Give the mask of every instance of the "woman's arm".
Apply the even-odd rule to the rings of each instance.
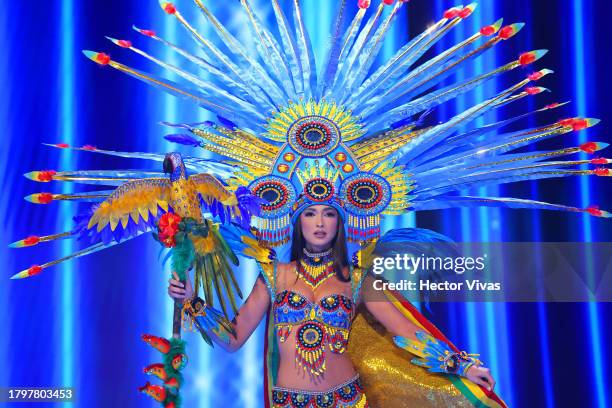
[[[248,339],[255,330],[266,312],[270,304],[270,295],[261,275],[256,281],[248,297],[238,311],[231,323],[236,333],[236,337],[229,335],[229,344],[211,332],[208,333],[215,343],[227,351],[233,352],[239,349]],[[169,280],[170,284],[168,290],[169,295],[173,298],[182,299],[191,299],[193,296],[193,290],[191,280],[187,279],[185,288],[183,288],[175,273],[173,273],[174,279]]]
[[[362,286],[361,299],[368,311],[391,333],[396,336],[402,336],[413,340],[417,340],[415,333],[421,329],[409,320],[403,316],[401,312],[387,300],[383,293],[374,289],[373,284],[375,278],[371,275],[366,276]]]
[[[385,298],[382,292],[378,291],[373,288],[373,283],[375,279],[372,275],[368,275],[365,279],[362,286],[361,299],[364,303],[367,309],[386,329],[394,335],[403,337],[417,341],[416,331],[424,331],[408,319],[390,302]],[[495,386],[495,382],[488,368],[480,366],[473,365],[467,369],[465,375],[469,380],[490,390]]]

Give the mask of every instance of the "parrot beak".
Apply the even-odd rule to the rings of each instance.
[[[168,174],[172,174],[172,173],[174,170],[174,166],[170,157],[168,156],[166,156],[163,162],[163,169],[164,173]]]

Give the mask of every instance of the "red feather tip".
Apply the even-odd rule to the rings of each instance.
[[[506,40],[510,38],[514,35],[515,28],[511,25],[507,25],[507,26],[502,27],[499,32],[498,36],[504,40]]]
[[[386,5],[392,5],[394,2],[394,0],[383,0],[383,3]]]
[[[544,107],[546,109],[553,109],[559,106],[561,104],[559,103],[551,103],[553,104],[549,104]]]
[[[38,274],[42,271],[42,267],[38,265],[32,265],[27,271],[28,277],[33,276]]]
[[[461,11],[459,8],[455,7],[449,9],[444,12],[443,17],[447,19],[452,19],[458,16]]]
[[[458,17],[464,19],[471,15],[473,13],[474,9],[470,7],[465,7],[458,13]]]
[[[560,125],[565,127],[569,127],[573,125],[574,121],[578,119],[576,118],[566,118],[568,119],[563,119],[557,122]]]
[[[53,145],[58,148],[68,148],[70,147],[69,144],[63,143],[60,143]]]
[[[544,76],[544,73],[539,71],[535,72],[531,73],[533,74],[528,75],[528,78],[532,81],[536,81],[540,79]]]
[[[540,93],[547,89],[546,88],[540,87],[527,87],[526,89],[525,87],[525,92],[530,95],[535,95]]]
[[[596,150],[597,152],[597,144],[594,142],[587,142],[580,145],[580,149],[585,152],[589,154],[593,154]]]
[[[139,30],[141,34],[151,37],[152,37],[156,36],[156,32],[152,30],[142,29],[140,30]]]
[[[489,36],[494,34],[495,32],[495,27],[492,25],[487,25],[489,26],[482,27],[480,30],[480,34],[484,36]]]
[[[168,14],[175,14],[176,12],[176,7],[171,3],[165,3],[163,6],[164,11]]]
[[[37,175],[37,181],[43,182],[47,182],[51,181],[56,172],[55,170],[46,170],[44,171],[40,171]]]
[[[531,52],[527,52],[520,55],[519,60],[520,65],[528,65],[532,63],[536,60],[536,56]]]
[[[589,125],[588,121],[585,119],[575,119],[571,125],[574,131],[578,131],[587,128]]]
[[[594,174],[598,176],[610,176],[610,169],[601,167],[600,168],[596,168],[594,171]]]
[[[610,159],[602,158],[595,158],[590,161],[591,164],[608,164],[608,160]]]
[[[26,238],[23,241],[24,246],[30,246],[35,245],[39,243],[40,239],[38,236],[30,236]]]
[[[583,210],[584,211],[594,216],[602,216],[603,212],[604,211],[600,210],[598,206],[591,206]]]
[[[101,65],[107,65],[110,63],[111,59],[109,55],[104,53],[97,53],[96,57],[95,58],[96,62],[100,64]]]
[[[87,144],[89,145],[85,145],[81,147],[81,149],[86,150],[91,150],[89,151],[97,150],[96,146],[91,145]]]
[[[362,9],[366,9],[370,7],[371,1],[369,0],[359,0],[358,3],[358,7]]]
[[[47,204],[53,201],[53,194],[45,192],[41,193],[40,192],[37,196],[38,202],[42,204]]]
[[[133,46],[132,45],[131,41],[127,40],[118,40],[117,43],[120,46],[125,48],[129,48]]]

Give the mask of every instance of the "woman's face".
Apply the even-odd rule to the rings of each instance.
[[[335,208],[325,205],[315,205],[309,207],[302,212],[299,217],[303,236],[307,244],[308,249],[315,251],[322,251],[328,249],[336,235],[338,226],[338,214]]]

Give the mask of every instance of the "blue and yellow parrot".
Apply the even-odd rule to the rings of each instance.
[[[113,190],[108,190],[85,193],[63,194],[40,193],[25,197],[28,201],[43,204],[58,200],[73,200],[95,202],[87,212],[74,217],[76,224],[71,231],[45,236],[29,236],[10,245],[16,248],[32,246],[41,242],[69,238],[90,241],[90,246],[60,259],[33,266],[14,275],[11,279],[19,279],[36,275],[44,269],[70,259],[93,253],[136,237],[144,233],[157,231],[157,224],[162,215],[169,212],[194,221],[205,233],[195,234],[189,233],[188,237],[193,245],[193,266],[195,270],[195,292],[202,286],[206,303],[210,306],[214,306],[213,289],[226,317],[228,316],[225,299],[229,299],[232,309],[236,311],[235,293],[242,296],[230,264],[238,265],[238,259],[219,231],[222,224],[234,223],[248,231],[251,215],[259,212],[260,200],[250,194],[246,188],[240,186],[233,193],[213,175],[206,173],[188,175],[184,159],[179,153],[170,153],[163,156],[163,168],[165,175],[161,173],[134,171],[79,171],[69,172],[39,171],[27,173],[26,177],[40,182],[65,181],[89,184],[118,186]],[[199,159],[186,158],[191,168],[207,169],[207,163]],[[108,154],[117,153],[86,146],[78,149]],[[224,169],[214,168],[214,172],[229,171],[229,167]],[[68,145],[59,144],[54,147],[68,148]],[[205,213],[212,216],[206,219]],[[181,275],[184,271],[177,271]]]

